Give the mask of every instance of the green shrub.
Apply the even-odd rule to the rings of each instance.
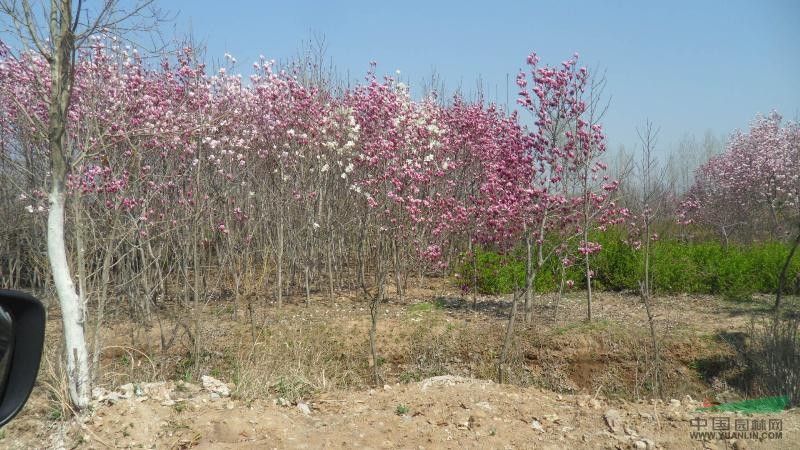
[[[779,272],[789,250],[786,244],[775,242],[724,246],[717,242],[683,243],[672,239],[654,242],[651,248],[651,273],[655,291],[662,293],[684,293],[721,295],[731,300],[746,301],[755,293],[774,293],[777,288]],[[642,253],[635,251],[626,243],[624,234],[617,229],[593,234],[589,239],[602,245],[603,250],[592,256],[591,265],[595,273],[593,284],[597,289],[613,291],[638,290],[638,282],[642,277]],[[487,294],[503,294],[512,292],[516,286],[524,286],[525,272],[524,248],[520,247],[506,256],[480,248],[476,253],[478,291]],[[560,281],[560,268],[556,259],[551,257],[537,275],[535,283],[536,292],[551,292],[557,289]],[[567,269],[566,276],[579,286],[586,283],[581,263]],[[471,260],[467,259],[459,269],[465,282],[471,280],[472,269]],[[800,253],[793,260],[789,271],[790,275],[800,272]]]

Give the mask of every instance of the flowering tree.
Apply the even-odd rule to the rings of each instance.
[[[618,187],[619,182],[610,180],[604,173],[608,166],[597,159],[605,151],[604,136],[599,122],[603,112],[600,107],[603,80],[592,80],[586,67],[577,67],[577,54],[557,67],[540,66],[538,56],[532,53],[527,60],[533,85],[528,89],[528,75],[522,71],[517,77],[517,84],[520,88],[518,103],[533,114],[536,128],[532,135],[531,158],[535,167],[531,181],[533,194],[526,223],[526,298],[525,307],[526,321],[531,321],[533,290],[536,275],[548,259],[557,253],[567,241],[580,237],[579,250],[583,256],[587,282],[587,317],[591,321],[591,304],[592,298],[590,256],[601,249],[599,245],[588,240],[590,230],[620,220],[613,216],[616,210],[610,196]],[[559,236],[548,247],[547,236],[553,232]]]
[[[679,219],[684,224],[697,223],[715,226],[719,229],[727,242],[731,228],[741,224],[762,225],[762,229],[770,229],[771,236],[781,239],[787,238],[791,241],[789,254],[780,272],[775,307],[779,309],[786,282],[787,271],[792,258],[800,244],[800,126],[794,122],[781,126],[782,119],[779,114],[773,113],[766,117],[756,117],[747,133],[737,132],[731,139],[725,152],[714,158],[698,169],[695,184],[691,187],[683,204]]]
[[[20,96],[34,97],[34,103],[18,104],[11,108],[24,113],[16,117],[16,122],[27,128],[40,146],[45,145],[49,164],[49,185],[47,197],[47,254],[62,313],[70,396],[74,405],[80,409],[87,407],[91,388],[88,355],[84,333],[85,305],[82,290],[76,290],[70,270],[64,231],[64,222],[67,186],[73,166],[83,157],[81,145],[74,146],[67,129],[74,118],[70,110],[74,84],[76,51],[84,45],[93,34],[102,29],[112,30],[123,21],[140,13],[150,2],[137,3],[129,11],[122,11],[113,0],[102,1],[93,17],[79,7],[74,14],[71,0],[52,0],[49,6],[40,11],[27,0],[11,0],[0,3],[5,21],[23,43],[36,50],[40,60],[31,66],[15,65],[16,70],[22,68],[30,83],[17,86],[17,90],[30,90]],[[5,49],[4,56],[16,60],[18,56]],[[47,111],[46,118],[40,115],[43,109]],[[18,102],[21,98],[14,95],[14,99]]]

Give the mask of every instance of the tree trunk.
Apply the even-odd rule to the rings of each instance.
[[[277,255],[277,273],[276,286],[277,302],[278,308],[282,307],[283,299],[283,253],[284,237],[283,235],[284,229],[282,216],[279,220]]]
[[[396,240],[392,240],[392,247],[394,270],[397,299],[397,300],[401,302],[404,300],[404,292],[402,280],[402,271],[398,245]]]
[[[777,292],[776,293],[776,301],[773,309],[778,312],[781,305],[782,297],[786,284],[786,276],[792,260],[797,249],[800,244],[800,230],[798,230],[798,234],[794,240],[789,253],[784,263],[779,276]]]
[[[519,299],[521,293],[517,290],[514,291],[511,310],[507,324],[506,332],[504,336],[502,350],[498,362],[498,382],[503,384],[505,377],[505,366],[513,339],[513,334]]]
[[[650,331],[651,341],[654,358],[654,390],[659,398],[663,398],[661,387],[661,382],[660,369],[661,371],[660,354],[657,336],[655,328],[655,318],[650,303],[650,294],[644,282],[640,282],[640,296],[645,306],[648,319],[648,324]]]
[[[584,257],[586,279],[587,297],[587,321],[592,321],[592,279],[590,265],[590,257],[588,249],[588,233],[584,227],[584,244],[586,247],[586,253]]]
[[[557,323],[557,317],[559,305],[563,295],[565,283],[565,267],[562,261],[560,264],[560,281],[559,288],[557,294],[553,312],[553,321]]]
[[[82,300],[76,291],[69,269],[65,246],[64,233],[64,211],[65,195],[55,184],[49,196],[48,229],[47,238],[48,253],[55,286],[59,301],[62,314],[68,380],[70,397],[75,407],[82,409],[88,406],[90,398],[91,384],[89,369],[89,358],[85,338],[84,306]]]
[[[70,27],[72,23],[71,0],[52,0],[50,5],[52,9],[49,22],[50,36],[53,43],[53,54],[50,60],[51,84],[47,131],[50,156],[52,183],[49,196],[49,206],[47,228],[47,249],[55,287],[61,307],[69,389],[71,400],[76,408],[82,409],[89,405],[91,387],[88,352],[85,337],[85,316],[83,300],[76,291],[69,268],[64,233],[66,190],[66,181],[69,170],[68,151],[67,120],[73,77],[72,58],[74,54],[74,36]]]
[[[534,281],[532,236],[526,232],[526,276],[525,287],[526,285],[524,308],[524,322],[528,325],[532,319],[532,309],[533,293],[531,288]]]

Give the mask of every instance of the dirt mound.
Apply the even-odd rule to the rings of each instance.
[[[712,417],[757,420],[756,416],[740,416],[727,413],[693,413],[700,404],[689,397],[679,400],[632,403],[584,395],[561,395],[539,389],[500,385],[490,381],[444,376],[404,385],[399,384],[366,391],[322,394],[307,401],[291,403],[281,398],[245,402],[225,396],[231,386],[207,377],[202,386],[179,382],[148,383],[125,385],[114,391],[96,389],[90,413],[64,424],[62,429],[19,429],[13,422],[0,445],[6,448],[167,448],[183,449],[258,448],[572,448],[793,448],[799,440],[800,413],[792,411],[768,417],[781,420],[782,438],[710,440],[692,439],[693,419],[707,419],[710,432]]]

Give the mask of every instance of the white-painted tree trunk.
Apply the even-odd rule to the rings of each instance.
[[[77,292],[69,270],[64,235],[64,212],[65,196],[55,185],[49,196],[49,205],[47,235],[47,246],[49,259],[62,314],[69,392],[74,405],[81,410],[88,406],[90,398],[90,385],[89,360],[85,338],[84,327],[85,321],[83,299]]]

